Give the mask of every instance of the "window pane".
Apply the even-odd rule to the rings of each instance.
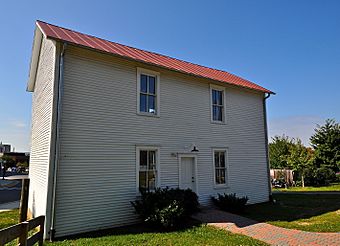
[[[152,190],[155,189],[156,185],[156,172],[154,171],[148,171],[147,185],[148,189]]]
[[[139,188],[146,189],[147,187],[146,176],[146,172],[144,171],[140,171],[139,174]]]
[[[152,94],[156,94],[155,89],[156,91],[156,78],[151,76],[149,76],[149,93]]]
[[[216,90],[212,90],[212,102],[213,104],[217,104],[217,91]]]
[[[217,106],[213,106],[213,120],[216,121],[223,121],[223,107]]]
[[[220,170],[220,184],[225,184],[226,183],[225,180],[225,169],[221,169],[223,170]]]
[[[216,121],[217,119],[217,106],[213,106],[213,120]]]
[[[155,106],[155,96],[148,96],[148,112],[150,113],[154,113],[154,114],[156,113]]]
[[[141,168],[146,168],[147,164],[147,151],[140,151],[140,164]]]
[[[150,151],[148,152],[149,154],[149,170],[155,170],[156,168],[156,152],[154,151]]]
[[[140,96],[140,112],[147,112],[147,96],[142,94]]]
[[[220,167],[225,167],[225,153],[224,152],[220,152],[220,156],[219,154],[220,158]]]
[[[147,90],[147,76],[142,74],[141,77],[141,89],[140,87],[141,92],[145,92],[146,94]]]
[[[216,184],[225,184],[226,182],[226,170],[224,169],[217,169],[215,170],[216,172],[215,178],[216,180]]]
[[[215,152],[214,154],[215,162],[215,167],[219,167],[219,152]]]
[[[222,121],[222,109],[224,108],[217,106],[216,109],[217,113],[216,117],[217,119],[215,120],[219,121]]]
[[[222,99],[223,101],[222,97],[223,93],[222,95],[222,91],[217,91],[217,104],[219,105],[223,105]]]
[[[216,174],[216,178],[215,176],[216,182],[218,184],[220,184],[220,170],[218,169],[215,170]]]

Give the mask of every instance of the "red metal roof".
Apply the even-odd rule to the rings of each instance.
[[[55,39],[86,47],[105,52],[127,58],[142,62],[177,71],[184,73],[206,78],[229,84],[243,87],[256,90],[267,93],[273,93],[273,92],[245,79],[239,77],[224,71],[210,68],[162,55],[156,53],[143,50],[112,42],[92,36],[46,23],[41,21],[37,21],[37,24],[41,29],[47,38]]]

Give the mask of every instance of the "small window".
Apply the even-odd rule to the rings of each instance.
[[[223,120],[223,107],[224,109],[223,102],[223,92],[218,90],[212,89],[212,103],[213,117],[213,121],[218,121],[222,122]]]
[[[223,87],[211,86],[211,118],[212,122],[214,122],[223,123],[225,120],[225,100],[224,95],[225,95]]]
[[[138,103],[137,108],[138,106],[138,113],[146,115],[159,115],[159,73],[143,69],[139,69],[138,68],[137,73],[138,79],[137,77],[138,85],[138,91],[137,95],[138,99],[137,101]]]
[[[215,185],[219,186],[220,185],[227,185],[227,165],[226,150],[215,150],[214,153],[214,163],[215,181]]]
[[[138,182],[137,186],[138,190],[153,190],[157,187],[158,169],[157,171],[158,163],[158,151],[157,149],[153,149],[147,148],[148,149],[138,148],[140,149],[137,149],[139,158],[137,162],[138,174]]]

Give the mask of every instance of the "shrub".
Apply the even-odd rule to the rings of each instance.
[[[178,189],[160,188],[156,188],[154,192],[148,191],[141,191],[141,199],[131,202],[136,212],[142,220],[156,226],[161,226],[164,228],[170,228],[175,227],[184,220],[194,213],[198,211],[199,207],[198,197],[194,192],[189,189],[185,190]]]
[[[324,167],[322,167],[315,170],[315,182],[317,186],[329,185],[332,181],[334,181],[336,177],[335,174],[335,173],[332,169]]]
[[[336,176],[335,182],[340,182],[340,172],[338,172],[337,171]]]
[[[217,198],[213,197],[212,198],[213,203],[218,207],[223,210],[236,213],[241,213],[244,211],[246,203],[247,203],[248,199],[248,197],[246,196],[242,197],[238,197],[237,198],[236,193],[232,194],[224,194],[222,195],[220,194],[219,193]]]
[[[323,186],[328,185],[337,178],[334,171],[329,168],[323,167],[321,167],[316,169],[309,168],[304,170],[305,185],[308,186]]]

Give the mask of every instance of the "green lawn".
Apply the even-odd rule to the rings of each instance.
[[[120,235],[110,235],[93,238],[87,238],[85,237],[77,239],[54,242],[53,245],[123,245],[121,246],[130,245],[167,245],[171,246],[176,245],[190,246],[197,245],[212,245],[216,246],[221,245],[267,245],[267,244],[245,236],[234,234],[205,225],[201,225],[192,228],[180,231],[163,233],[157,232],[140,233],[136,234],[127,232]]]
[[[308,194],[286,193],[275,193],[273,196],[277,203],[269,203],[257,204],[248,206],[244,216],[263,222],[282,227],[307,231],[318,232],[340,232],[340,195],[336,194]]]
[[[80,235],[79,237],[51,243],[46,243],[46,245],[56,246],[71,245],[133,245],[167,245],[171,246],[178,245],[186,245],[190,246],[199,245],[211,245],[215,246],[224,245],[268,245],[262,242],[243,235],[233,234],[224,230],[216,229],[210,226],[196,224],[182,230],[171,232],[154,232],[150,229],[144,228],[146,226],[138,225],[117,229],[108,230],[99,232]],[[12,210],[14,211],[2,212],[0,214],[0,228],[4,228],[16,224],[18,219],[18,210]],[[14,241],[11,245],[15,245]]]
[[[18,223],[19,219],[19,210],[17,209],[9,211],[1,212],[0,213],[0,229],[2,229],[13,225]]]
[[[334,185],[319,187],[293,187],[286,189],[285,188],[273,189],[273,191],[277,191],[288,192],[292,191],[293,192],[307,192],[312,191],[316,192],[329,191],[339,191],[340,193],[340,184],[332,184]]]

